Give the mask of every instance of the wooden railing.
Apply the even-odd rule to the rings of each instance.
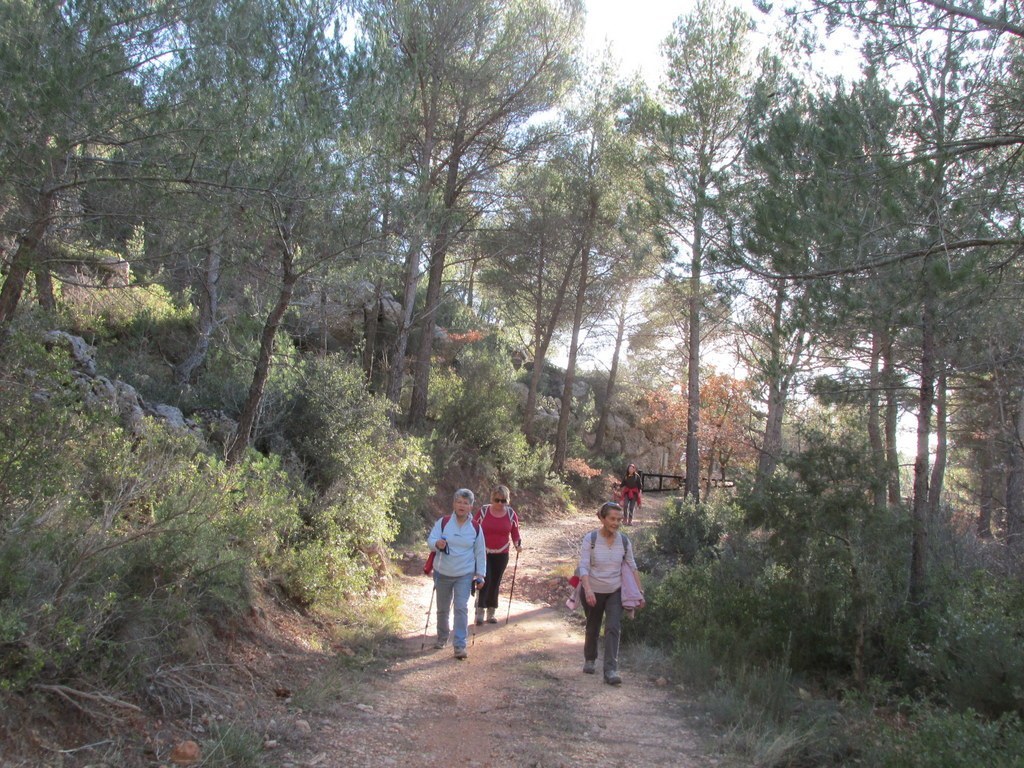
[[[642,492],[647,493],[653,493],[677,491],[683,491],[685,484],[685,476],[645,472],[640,471]],[[734,488],[734,481],[714,478],[710,481],[711,487]]]

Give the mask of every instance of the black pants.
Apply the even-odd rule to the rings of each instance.
[[[597,660],[598,650],[598,638],[601,630],[602,618],[604,618],[604,648],[603,671],[605,675],[618,670],[618,654],[620,641],[622,612],[621,589],[613,593],[595,593],[596,604],[592,607],[587,604],[585,598],[582,600],[586,621],[586,629],[584,649],[584,657],[587,662]]]
[[[478,593],[476,607],[497,609],[498,605],[499,590],[502,577],[509,561],[509,551],[499,553],[488,553],[486,557],[487,571],[485,585]]]

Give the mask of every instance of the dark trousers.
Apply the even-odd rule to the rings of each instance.
[[[497,609],[498,605],[499,590],[502,577],[509,561],[509,551],[499,553],[487,553],[486,558],[487,571],[484,588],[478,592],[476,607]]]
[[[624,519],[626,523],[631,523],[633,519],[634,513],[637,507],[637,498],[627,496],[624,500]]]
[[[597,645],[603,617],[604,619],[604,651],[603,670],[606,675],[618,669],[618,654],[620,639],[622,614],[621,589],[613,593],[595,593],[596,604],[592,607],[587,604],[585,599],[582,600],[586,621],[584,652],[585,661],[593,661],[597,659]]]

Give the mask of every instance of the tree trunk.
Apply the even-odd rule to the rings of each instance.
[[[616,334],[604,398],[600,411],[598,423],[596,428],[593,449],[596,453],[600,453],[603,449],[608,419],[614,395],[620,354],[624,339],[630,297],[628,295],[623,297],[619,310],[619,314],[616,329]]]
[[[980,481],[979,494],[979,509],[976,527],[979,538],[986,539],[992,539],[992,525],[995,497],[995,485],[996,425],[993,418],[982,443],[977,448]],[[992,415],[995,416],[995,408]]]
[[[588,283],[590,251],[599,202],[597,192],[591,191],[587,215],[584,222],[579,250],[580,270],[577,288],[569,353],[565,376],[555,445],[552,464],[554,470],[558,472],[562,471],[567,457],[568,424],[571,410],[576,361],[578,353],[579,339]]]
[[[782,382],[776,378],[769,382],[765,428],[761,450],[758,456],[758,462],[756,478],[756,489],[760,491],[764,489],[764,485],[775,472],[781,455],[782,445],[782,431],[786,394],[782,388]]]
[[[237,430],[227,450],[226,458],[227,464],[235,464],[242,458],[250,445],[258,414],[261,407],[266,384],[269,378],[276,335],[282,319],[289,306],[298,276],[293,270],[293,255],[288,244],[284,242],[282,260],[283,267],[280,289],[277,301],[266,319],[261,335],[260,349],[252,381],[240,416]]]
[[[13,318],[23,293],[28,274],[33,269],[52,218],[54,206],[54,196],[51,192],[40,195],[38,202],[35,219],[18,241],[17,247],[11,261],[8,273],[0,292],[0,327],[8,325]],[[4,340],[0,335],[0,346]]]
[[[441,299],[441,292],[448,245],[447,241],[448,235],[446,226],[431,245],[427,291],[421,325],[421,334],[418,352],[414,365],[413,386],[408,417],[408,424],[413,427],[421,425],[424,421],[427,413],[429,379],[432,363],[432,353],[437,315]]]
[[[929,457],[931,417],[934,403],[935,351],[933,298],[926,294],[922,314],[922,337],[920,383],[918,403],[917,436],[917,448],[914,467],[914,491],[912,514],[911,562],[909,584],[909,602],[916,608],[923,606],[926,582],[926,560],[928,531],[929,487]]]
[[[422,241],[414,240],[409,247],[406,260],[404,277],[403,310],[394,345],[392,346],[388,380],[386,390],[386,396],[389,401],[397,405],[400,401],[404,379],[408,344],[414,313],[415,299],[421,277],[420,268],[420,249]]]
[[[886,484],[885,480],[886,466],[885,449],[881,421],[881,377],[880,373],[881,345],[880,333],[874,332],[872,336],[872,343],[869,378],[869,396],[867,429],[875,477],[872,480],[874,506],[879,509],[886,508]]]
[[[1013,420],[1008,449],[1006,489],[1006,544],[1012,548],[1019,550],[1024,544],[1024,393],[1022,393],[1013,412]]]
[[[173,368],[174,381],[180,386],[186,386],[192,381],[196,370],[204,363],[209,349],[210,341],[215,330],[219,308],[219,284],[223,241],[220,235],[207,248],[201,275],[201,289],[199,297],[199,322],[197,339],[188,356]]]
[[[543,308],[543,292],[538,288],[534,314],[534,357],[524,414],[523,432],[529,442],[533,442],[534,436],[533,431],[539,385],[542,376],[544,361],[560,317],[572,278],[575,272],[575,255],[565,270],[554,302],[546,323],[542,320]],[[547,260],[542,257],[538,262],[537,286],[544,282],[544,276]]]
[[[689,281],[690,293],[688,300],[688,322],[687,417],[686,454],[685,472],[684,498],[691,498],[695,503],[700,501],[700,460],[698,438],[700,418],[700,368],[701,294],[703,205],[698,202],[694,216],[694,238],[691,250],[691,272]]]
[[[755,491],[762,491],[766,482],[775,472],[782,453],[782,434],[786,407],[790,387],[808,342],[806,333],[800,330],[792,342],[792,351],[787,361],[783,359],[784,349],[787,339],[782,317],[786,296],[785,286],[780,282],[776,288],[770,343],[772,347],[768,386],[767,409],[764,434],[755,480]]]
[[[375,286],[374,300],[370,308],[364,308],[364,343],[362,355],[363,368],[367,381],[372,382],[374,375],[377,338],[380,322],[382,298],[382,285],[378,282]]]
[[[881,340],[882,364],[881,377],[886,394],[885,417],[885,434],[887,493],[888,504],[895,506],[901,502],[901,489],[898,444],[898,411],[897,380],[894,372],[893,351],[893,340],[888,328],[883,328]]]
[[[947,459],[948,447],[947,431],[948,432],[946,403],[947,399],[946,382],[946,372],[944,368],[938,372],[936,391],[936,409],[935,420],[936,442],[935,460],[932,469],[929,491],[929,516],[931,521],[937,521],[939,517],[942,493],[944,485],[944,475]]]
[[[44,310],[51,313],[56,311],[56,304],[52,273],[47,262],[48,249],[45,244],[41,242],[33,270],[36,285],[37,301]]]
[[[462,123],[465,115],[461,114],[452,139],[452,154],[448,162],[443,199],[440,228],[431,242],[427,292],[421,327],[422,331],[418,353],[415,361],[413,383],[408,420],[410,426],[422,425],[427,413],[429,380],[432,363],[432,353],[437,316],[442,296],[442,286],[453,223],[452,218],[454,209],[459,196],[459,176],[461,160],[460,149],[466,140]]]

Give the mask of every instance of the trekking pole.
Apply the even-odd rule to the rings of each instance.
[[[476,637],[475,622],[468,619],[468,605],[467,607],[467,621],[471,638],[470,646],[474,648]],[[477,587],[477,581],[475,577],[471,584],[470,602],[471,604],[476,602]]]
[[[421,651],[424,650],[426,643],[426,637],[430,619],[434,597],[436,590],[436,580],[433,585],[426,615],[426,620],[423,633],[423,640],[421,643]]]
[[[510,586],[509,603],[505,624],[508,624],[510,614],[513,594],[520,550],[518,547],[516,550],[516,557],[514,565],[512,581]]]

